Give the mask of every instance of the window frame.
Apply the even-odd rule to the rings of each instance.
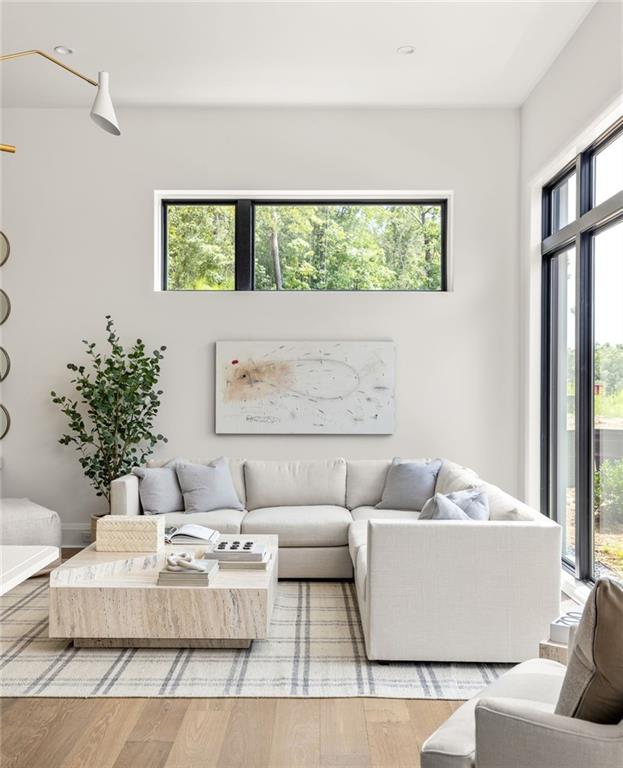
[[[622,117],[559,171],[542,189],[541,304],[541,509],[548,516],[556,520],[557,461],[556,452],[557,438],[555,353],[553,338],[557,299],[556,280],[552,266],[554,257],[571,248],[575,248],[576,280],[575,441],[575,564],[561,554],[563,564],[581,581],[594,582],[593,468],[594,456],[593,434],[594,416],[593,410],[594,298],[593,286],[594,270],[594,238],[600,232],[623,221],[623,189],[598,205],[593,204],[595,199],[594,158],[607,145],[623,134]],[[575,170],[576,176],[576,219],[553,233],[552,194],[554,188]]]
[[[388,196],[337,196],[257,195],[186,194],[162,193],[156,192],[157,217],[159,221],[156,242],[156,290],[173,293],[224,293],[228,291],[195,290],[191,289],[168,289],[168,207],[175,205],[231,205],[235,207],[235,253],[234,257],[235,291],[255,291],[254,227],[256,206],[281,205],[401,205],[405,206],[430,205],[439,206],[441,211],[441,283],[439,288],[433,289],[418,288],[410,289],[341,289],[298,291],[285,288],[278,293],[419,293],[438,294],[449,292],[449,243],[450,193],[441,193],[437,196],[420,196],[414,193],[404,196],[388,193]],[[277,291],[256,291],[260,293],[274,293]]]

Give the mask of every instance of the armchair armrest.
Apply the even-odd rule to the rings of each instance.
[[[129,474],[116,479],[111,484],[111,502],[110,506],[112,515],[131,515],[135,516],[141,514],[141,508],[139,494],[139,481],[137,476]]]
[[[476,759],[478,768],[499,768],[504,765],[511,765],[515,768],[542,768],[546,765],[550,768],[586,768],[593,765],[602,768],[619,768],[623,763],[623,724],[613,725],[602,725],[551,713],[551,705],[510,698],[482,698],[476,706]]]

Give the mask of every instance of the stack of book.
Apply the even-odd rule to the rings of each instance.
[[[220,539],[216,545],[208,550],[203,555],[203,559],[217,561],[221,570],[248,569],[266,569],[270,558],[270,553],[266,546],[252,540],[235,539]]]
[[[161,586],[208,586],[211,579],[219,569],[219,564],[217,561],[205,562],[206,568],[202,571],[186,569],[175,571],[164,569],[159,572],[157,585]]]

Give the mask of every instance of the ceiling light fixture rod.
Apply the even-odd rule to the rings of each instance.
[[[42,51],[37,49],[29,50],[17,52],[0,56],[0,61],[5,61],[32,55],[39,55],[92,85],[97,87],[98,83],[94,80],[81,73]]]
[[[73,75],[78,77],[96,88],[97,92],[91,110],[91,118],[103,130],[114,135],[120,135],[120,131],[109,89],[109,72],[99,71],[97,82],[76,70],[66,65],[57,59],[38,49],[34,49],[2,55],[0,57],[0,62],[21,58],[32,55],[38,55],[48,60]],[[16,151],[14,145],[0,144],[0,152],[14,153]]]

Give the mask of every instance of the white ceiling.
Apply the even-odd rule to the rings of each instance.
[[[99,68],[110,71],[112,96],[118,105],[303,105],[386,106],[517,105],[523,102],[594,4],[594,0],[566,2],[294,2],[230,2],[217,3],[11,2],[2,3],[2,53],[37,47],[51,53],[58,43],[72,47],[76,52],[62,61],[94,77]],[[74,106],[90,104],[89,86],[37,57],[1,63],[4,106]],[[416,47],[414,55],[398,56],[396,48],[407,43]]]

